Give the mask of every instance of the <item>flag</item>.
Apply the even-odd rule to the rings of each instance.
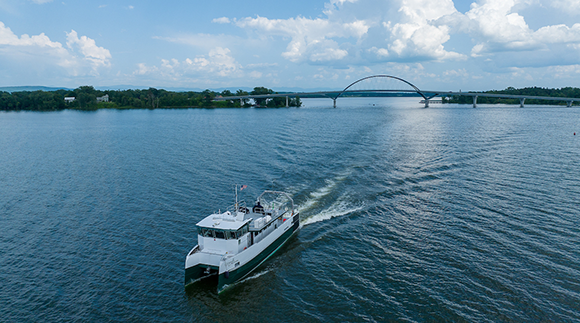
[[[242,185],[240,189],[240,191],[248,187],[246,186],[248,185]]]

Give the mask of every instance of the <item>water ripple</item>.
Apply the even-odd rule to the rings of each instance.
[[[330,99],[299,109],[234,109],[20,113],[1,113],[0,128],[0,276],[0,310],[5,321],[215,321],[219,322],[282,321],[574,321],[580,321],[580,223],[578,212],[580,164],[575,161],[580,152],[580,140],[570,135],[578,118],[578,109],[519,109],[508,107],[484,107],[475,109],[465,106],[417,108],[416,100],[385,100],[373,107],[367,99],[352,99],[353,104],[332,109]],[[241,197],[251,202],[264,188],[289,191],[302,216],[302,228],[280,251],[247,279],[218,295],[211,277],[184,294],[183,287],[184,254],[197,242],[193,225],[209,213],[230,205],[235,183],[249,185]]]

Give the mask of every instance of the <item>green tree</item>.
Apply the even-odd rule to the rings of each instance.
[[[253,91],[249,94],[254,95],[260,95],[273,94],[274,92],[273,90],[263,87],[255,87]],[[253,100],[255,101],[257,106],[266,106],[266,101],[268,101],[264,98],[257,98]]]
[[[159,107],[159,97],[158,99],[159,94],[159,90],[158,90],[154,88],[149,88],[147,92],[147,104],[149,108],[154,109]]]
[[[223,90],[221,93],[222,96],[225,97],[230,96],[234,96],[234,95],[231,91],[226,89],[227,90]]]
[[[213,100],[215,97],[215,92],[211,91],[208,89],[207,89],[202,92],[202,102],[203,106],[208,107],[212,106],[213,102]]]
[[[299,97],[295,97],[295,98],[290,99],[289,104],[289,106],[297,107],[301,107],[302,105],[302,103]]]
[[[245,96],[249,95],[249,93],[240,89],[236,91],[236,96]],[[242,99],[242,107],[248,107],[250,106],[249,99]]]

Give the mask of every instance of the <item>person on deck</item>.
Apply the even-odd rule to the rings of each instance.
[[[253,208],[253,212],[256,213],[262,213],[262,214],[264,213],[264,209],[262,205],[261,207],[260,201],[257,201],[254,207]]]

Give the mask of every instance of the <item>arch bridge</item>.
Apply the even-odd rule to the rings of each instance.
[[[372,75],[360,79],[350,84],[341,91],[335,94],[331,92],[325,95],[333,100],[333,106],[336,107],[336,99],[341,96],[360,97],[403,96],[421,96],[424,100],[427,108],[431,98],[435,97],[439,93],[429,93],[422,91],[416,86],[409,82],[401,78],[390,75]]]
[[[351,83],[342,90],[336,91],[298,92],[255,95],[217,97],[213,100],[219,101],[239,99],[242,103],[244,99],[270,98],[279,97],[286,97],[286,106],[288,106],[288,99],[296,97],[305,98],[329,98],[333,100],[333,107],[336,107],[336,100],[340,97],[422,97],[426,108],[429,107],[430,100],[437,96],[471,96],[473,99],[473,107],[477,107],[477,97],[487,97],[511,99],[519,99],[520,103],[520,107],[524,107],[524,103],[526,99],[533,99],[559,101],[565,101],[569,107],[575,102],[580,102],[580,98],[550,97],[483,93],[479,92],[430,91],[426,90],[422,90],[408,81],[396,76],[380,74],[364,77]]]

